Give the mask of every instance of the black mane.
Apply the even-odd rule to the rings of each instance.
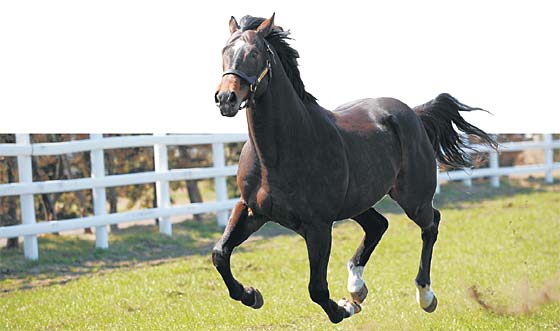
[[[305,90],[305,87],[299,73],[297,58],[299,58],[299,53],[288,44],[287,40],[292,39],[289,37],[290,31],[284,31],[280,26],[274,26],[270,33],[265,38],[270,45],[274,48],[287,75],[300,99],[305,103],[316,103],[316,98]],[[240,19],[240,27],[242,31],[254,30],[266,19],[247,15]]]

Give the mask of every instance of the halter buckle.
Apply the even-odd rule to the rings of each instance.
[[[269,59],[267,59],[266,67],[263,70],[258,77],[255,82],[253,82],[250,86],[250,90],[253,94],[255,92],[257,88],[261,81],[265,78],[267,74],[271,73],[271,67]]]

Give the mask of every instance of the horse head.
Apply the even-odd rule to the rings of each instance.
[[[232,15],[229,23],[229,27],[231,35],[222,51],[223,67],[223,74],[215,96],[216,105],[220,108],[220,112],[224,116],[232,117],[236,115],[239,110],[245,108],[254,98],[259,96],[267,88],[268,81],[263,79],[271,74],[270,57],[272,52],[265,38],[270,32],[273,26],[274,18],[274,14],[270,18],[265,20],[254,30],[243,30]]]

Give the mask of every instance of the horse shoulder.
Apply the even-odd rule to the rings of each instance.
[[[237,178],[237,184],[240,190],[241,198],[248,203],[255,197],[261,185],[261,167],[259,163],[257,155],[250,141],[246,142],[241,151],[238,165]]]

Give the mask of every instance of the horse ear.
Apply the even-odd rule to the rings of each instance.
[[[229,29],[231,34],[232,34],[238,30],[240,28],[234,16],[231,16],[229,23]]]
[[[274,25],[274,20],[275,14],[274,12],[270,18],[265,20],[260,24],[256,30],[258,34],[259,34],[262,36],[267,36],[270,32],[272,28]]]

